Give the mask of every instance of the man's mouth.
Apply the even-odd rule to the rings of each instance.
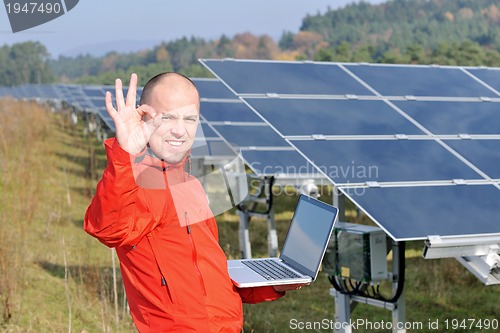
[[[172,146],[177,147],[181,146],[183,142],[184,141],[176,141],[168,140],[167,143]]]

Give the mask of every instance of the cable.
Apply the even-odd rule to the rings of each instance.
[[[274,176],[270,176],[272,177],[268,177],[269,181],[269,196],[267,201],[266,202],[266,210],[262,212],[259,212],[255,210],[251,209],[240,204],[237,204],[236,207],[239,211],[246,212],[268,215],[271,211],[273,206],[273,195],[272,188],[274,184],[275,178]]]
[[[401,296],[404,289],[405,271],[405,242],[400,242],[399,244],[398,242],[399,262],[399,269],[397,281],[397,288],[395,293],[392,298],[388,299],[387,299],[382,295],[378,292],[378,297],[382,300],[391,303],[395,303],[399,298]]]
[[[380,293],[380,284],[373,285],[365,290],[361,287],[367,283],[361,282],[357,282],[354,286],[351,278],[349,279],[349,283],[351,290],[347,287],[346,279],[342,279],[342,283],[338,283],[337,277],[333,275],[329,275],[328,278],[333,287],[340,293],[348,295],[356,295],[379,300],[390,303],[395,303],[403,293],[405,276],[405,242],[398,242],[398,248],[399,256],[398,260],[399,266],[399,270],[397,278],[397,286],[396,291],[391,298],[387,298]],[[369,291],[371,288],[371,294]]]

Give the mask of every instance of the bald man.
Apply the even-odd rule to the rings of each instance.
[[[108,164],[97,187],[96,193],[85,215],[84,230],[107,246],[116,248],[120,261],[122,276],[134,322],[139,332],[240,332],[243,324],[242,302],[255,303],[274,300],[284,295],[286,290],[296,290],[296,285],[239,289],[232,284],[227,271],[227,259],[218,242],[218,229],[209,208],[203,188],[197,179],[185,171],[185,164],[189,162],[189,153],[194,140],[199,120],[199,94],[194,84],[185,76],[170,72],[157,75],[145,84],[141,98],[140,106],[136,106],[137,75],[132,74],[126,100],[123,95],[121,79],[115,82],[116,108],[112,104],[111,93],[107,92],[105,98],[106,108],[116,125],[116,138],[109,139],[105,142]]]

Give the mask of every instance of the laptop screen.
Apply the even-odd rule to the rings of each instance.
[[[285,240],[280,258],[289,264],[297,267],[305,274],[315,277],[327,246],[336,217],[338,209],[320,201],[304,195],[301,195]]]

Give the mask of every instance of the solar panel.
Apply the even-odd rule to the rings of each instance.
[[[445,236],[454,236],[488,234],[496,234],[500,232],[498,220],[500,213],[500,190],[493,185],[483,184],[478,185],[423,186],[407,187],[341,188],[344,192],[375,221],[394,239],[401,240],[420,240],[434,235]]]
[[[224,78],[224,82],[238,94],[307,94],[340,95],[350,94],[365,95],[374,95],[335,64],[324,63],[320,65],[310,63],[278,62],[273,63],[262,61],[248,61],[242,62],[228,60],[230,61],[206,61],[211,70],[215,72],[219,76]],[[331,78],[337,78],[332,81]]]
[[[480,169],[486,173],[486,175],[493,179],[500,179],[500,153],[499,148],[500,140],[446,140],[445,143],[455,150],[461,155]]]
[[[467,72],[471,73],[473,75],[483,81],[483,82],[491,87],[497,91],[495,92],[500,92],[500,69],[498,68],[467,68]]]
[[[22,86],[23,96],[25,98],[35,98],[39,97],[39,94],[35,86],[33,85],[24,85]]]
[[[428,96],[451,97],[463,98],[466,97],[498,97],[498,95],[470,76],[465,71],[457,67],[412,66],[390,65],[354,65],[345,65],[345,68],[351,72],[380,94],[386,96]]]
[[[208,156],[213,157],[222,158],[226,157],[231,159],[235,157],[234,151],[226,144],[222,140],[206,139],[202,145],[198,145],[192,148],[191,155],[196,158],[205,158]]]
[[[100,108],[104,105],[104,101],[102,97],[101,99],[90,99],[90,102],[95,109]]]
[[[100,99],[104,98],[105,94],[104,90],[100,87],[83,87],[83,91],[86,96],[90,98],[95,97],[102,98]]]
[[[59,85],[59,88],[64,96],[64,100],[74,107],[81,110],[86,110],[90,111],[89,109],[93,107],[84,93],[81,85],[76,85],[70,84],[72,85]]]
[[[39,85],[35,84],[25,84],[20,86],[10,87],[0,87],[0,96],[11,96],[15,98],[26,99],[41,99],[45,100],[52,99],[62,99],[56,87],[52,85],[44,84]]]
[[[206,122],[202,121],[200,124],[201,128],[204,138],[212,139],[216,138],[220,138]]]
[[[289,145],[274,131],[269,126],[241,125],[236,126],[232,125],[213,125],[213,128],[223,136],[229,143],[238,148],[245,147],[281,147]]]
[[[59,101],[62,97],[59,91],[57,86],[53,85],[45,84],[40,84],[42,85],[37,85],[37,88],[39,92],[40,97],[42,97],[46,99],[59,99]]]
[[[200,107],[202,111],[203,116],[211,122],[222,122],[226,123],[231,122],[257,122],[262,123],[263,121],[254,113],[242,102],[238,100],[233,100],[231,101],[220,102],[218,101],[202,101]]]
[[[500,156],[497,152],[500,141],[500,101],[498,68],[485,68],[430,66],[236,60],[205,60],[200,61],[225,84],[283,139],[293,147],[307,161],[305,165],[319,171],[396,240],[423,239],[430,235],[500,234],[498,205],[500,186],[494,181],[500,179]],[[269,153],[264,160],[269,170],[276,170],[295,163]],[[257,135],[256,145],[269,139]],[[259,165],[264,170],[266,165]]]
[[[498,103],[485,102],[445,101],[393,101],[395,105],[426,128],[431,132],[437,135],[468,134],[480,134],[496,134],[500,135],[500,109]]]
[[[196,86],[202,99],[206,98],[215,99],[235,99],[235,95],[225,86],[217,79],[193,78],[191,79]]]
[[[257,175],[266,176],[274,176],[278,178],[289,178],[289,182],[300,180],[302,178],[318,178],[322,177],[314,165],[313,165],[295,150],[247,150],[242,152],[246,163]]]
[[[424,133],[408,120],[381,100],[317,99],[307,98],[309,99],[259,98],[246,98],[245,100],[253,107],[284,136],[309,135],[313,134],[332,135],[381,135],[406,134],[415,135]]]
[[[5,97],[12,96],[12,91],[10,87],[1,87],[0,85],[0,97]]]
[[[394,140],[311,140],[293,141],[293,144],[320,168],[327,171],[327,175],[335,184],[376,182],[404,182],[433,181],[451,181],[455,179],[484,179],[480,175],[440,145],[433,140]]]
[[[116,130],[114,122],[107,112],[107,110],[101,106],[101,107],[96,108],[95,110],[97,114],[104,123],[109,129],[110,131],[115,132]]]

